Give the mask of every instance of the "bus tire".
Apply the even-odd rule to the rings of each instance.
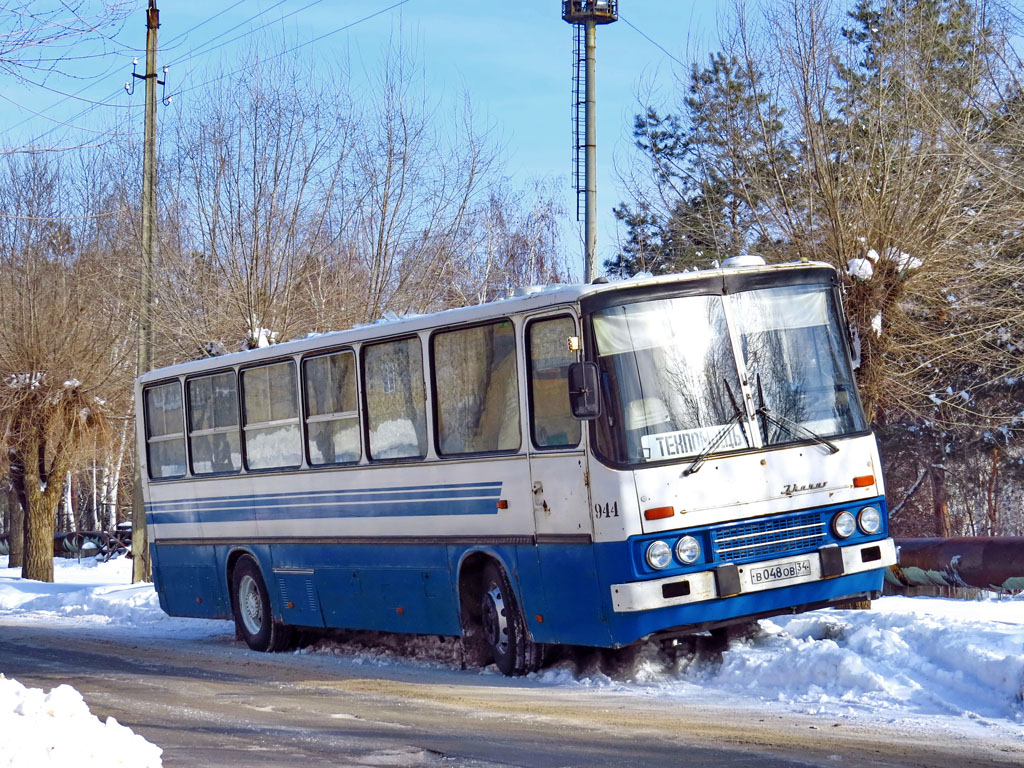
[[[483,587],[481,601],[481,623],[484,637],[494,663],[502,673],[508,676],[521,676],[537,669],[540,662],[540,648],[529,636],[525,621],[505,571],[497,563],[490,562],[483,569]]]
[[[292,635],[291,627],[275,621],[273,616],[268,593],[257,563],[252,557],[247,555],[238,560],[232,574],[232,597],[236,634],[241,637],[252,650],[263,652],[276,652],[285,650],[289,647]]]

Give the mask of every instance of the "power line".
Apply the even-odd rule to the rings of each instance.
[[[330,31],[304,42],[286,49],[262,61],[271,61],[344,31],[348,30],[362,23],[407,4],[411,0],[398,0],[398,1],[358,19],[340,26]],[[99,102],[94,102],[70,118],[67,122],[55,121],[67,126],[81,130],[90,130],[70,124],[99,106],[106,105],[106,100],[112,98],[122,90],[118,89]],[[41,151],[34,146],[41,140],[58,130],[60,126],[55,126],[36,137],[28,144],[16,149],[4,151],[8,154]],[[278,3],[240,23],[228,30],[206,41],[192,50],[197,52],[204,46],[218,39],[282,4],[286,0],[280,0]],[[170,96],[181,95],[211,85],[224,79],[233,73],[225,73],[199,84],[171,92]],[[240,4],[245,0],[240,0],[225,10],[194,26],[189,32],[199,28],[209,21]],[[323,0],[316,1],[288,14],[285,18],[314,5]],[[181,62],[190,55],[186,54],[166,66]],[[49,110],[63,102],[71,96],[66,97],[45,109]],[[198,54],[206,53],[233,41],[229,40],[215,47]],[[70,147],[48,148],[54,151],[61,151],[78,147]],[[12,130],[26,122],[27,118],[8,130]],[[77,95],[90,86],[86,85],[73,95]],[[82,149],[101,145],[80,145]],[[176,40],[189,33],[187,32],[172,39]],[[270,25],[269,23],[259,27],[256,31]],[[116,136],[130,134],[123,133]]]
[[[165,47],[171,45],[178,40],[190,34],[196,30],[238,6],[242,4],[246,0],[237,0],[236,2],[183,32],[170,39],[167,43]]]
[[[359,19],[343,25],[317,37],[284,50],[272,56],[262,59],[261,63],[271,61],[341,32],[347,30],[410,2],[410,0],[399,0],[399,1]],[[196,85],[174,91],[171,95],[174,96],[190,92],[211,85],[235,73],[227,72]]]
[[[108,70],[95,78],[76,93],[68,93],[52,87],[34,81],[27,78],[23,78],[25,81],[33,86],[66,97],[54,105],[55,106],[69,99],[84,102],[96,106],[105,106],[122,109],[130,109],[131,105],[118,104],[113,102],[99,101],[92,100],[78,95],[83,91],[89,88],[95,80],[106,76],[110,70],[108,67]]]
[[[201,55],[200,51],[210,43],[223,37],[238,29],[283,4],[287,0],[278,0],[277,3],[220,33],[200,44],[176,59],[170,62],[167,66],[172,66],[181,62],[193,56]],[[221,46],[216,46],[208,50],[212,50]]]
[[[61,95],[64,97],[44,108],[41,113],[33,111],[33,114],[63,125],[80,130],[90,130],[79,126],[74,126],[71,122],[83,116],[97,106],[107,106],[130,109],[140,105],[122,105],[105,101],[120,94],[120,88],[99,102],[80,97],[80,94],[92,87],[95,82],[101,78],[106,77],[117,64],[117,61],[103,72],[93,78],[81,88],[71,94],[25,79],[34,85]],[[44,114],[66,102],[69,98],[86,102],[92,105],[70,118],[68,122],[58,121],[48,117]],[[236,2],[212,15],[185,31],[170,39],[170,43],[177,41],[229,11],[242,4],[246,0],[237,0]],[[25,118],[3,132],[9,134],[33,118]],[[33,139],[29,147],[52,133],[56,128],[51,129]],[[138,52],[145,49],[132,48],[119,43],[123,51]],[[104,38],[117,42],[108,36],[103,34]]]
[[[64,126],[87,132],[101,135],[109,133],[109,131],[104,131],[96,130],[79,126],[75,126],[70,123],[62,121],[31,109],[0,93],[0,99],[5,101],[24,111],[29,112],[38,117],[58,124]]]
[[[650,37],[645,33],[620,14],[619,14],[618,18],[626,23],[627,25],[671,59],[678,64],[685,67],[685,64],[660,44]]]
[[[93,220],[117,215],[121,213],[129,212],[130,208],[121,208],[93,214],[73,216],[65,216],[45,217],[9,214],[0,212],[0,219],[30,221],[43,221],[47,222],[64,221],[74,221]]]

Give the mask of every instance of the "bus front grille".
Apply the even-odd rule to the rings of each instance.
[[[827,542],[827,525],[818,512],[781,516],[714,528],[710,531],[715,561],[736,561],[762,559],[766,557],[817,548]]]

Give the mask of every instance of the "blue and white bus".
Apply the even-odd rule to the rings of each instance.
[[[177,616],[234,618],[238,634],[255,650],[284,650],[296,627],[350,628],[472,637],[507,675],[533,670],[546,643],[618,648],[648,637],[667,639],[764,617],[870,598],[881,588],[883,569],[895,562],[877,450],[855,388],[837,273],[825,264],[764,265],[748,258],[719,269],[620,282],[528,290],[509,300],[380,323],[152,371],[137,380],[138,435],[155,585],[165,612]]]

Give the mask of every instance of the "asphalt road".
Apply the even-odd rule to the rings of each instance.
[[[918,728],[894,727],[881,731],[809,716],[789,716],[730,709],[713,701],[684,700],[509,680],[477,670],[431,669],[411,664],[363,665],[352,659],[306,654],[256,655],[228,635],[198,640],[159,639],[26,623],[0,618],[0,671],[29,686],[47,689],[68,682],[81,692],[96,716],[112,716],[163,749],[164,766],[590,766],[944,766],[1019,766],[1024,764],[1024,744],[970,743]]]

